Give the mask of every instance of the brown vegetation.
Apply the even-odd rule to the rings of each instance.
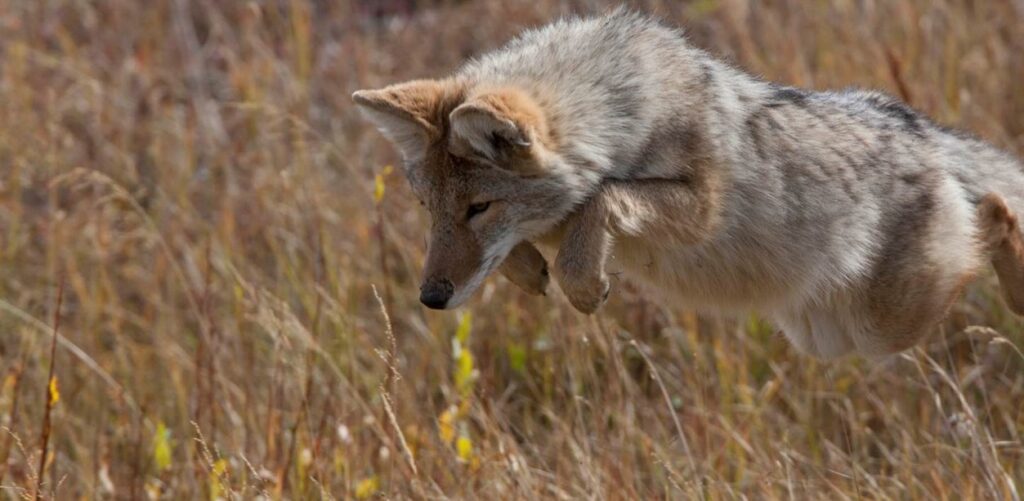
[[[604,11],[607,1],[553,0],[488,2],[124,0],[96,2],[22,0],[0,6],[0,499],[30,496],[40,481],[43,496],[64,499],[251,497],[656,498],[1012,498],[1024,478],[1024,324],[1007,312],[989,276],[970,289],[928,345],[881,364],[849,359],[825,366],[795,354],[778,334],[754,317],[737,321],[697,317],[682,308],[661,307],[618,280],[609,306],[594,318],[580,316],[559,293],[533,298],[496,276],[462,312],[432,312],[418,305],[416,287],[426,221],[396,169],[393,149],[359,119],[348,98],[354,89],[447,73],[468,57],[496,47],[517,32],[564,14]],[[649,1],[632,4],[686,27],[694,42],[765,78],[816,88],[856,85],[888,89],[945,124],[962,127],[1018,154],[1024,153],[1024,7],[1020,0]],[[59,400],[49,388],[50,342],[56,333]]]

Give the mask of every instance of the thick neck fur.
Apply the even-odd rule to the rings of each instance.
[[[651,167],[639,164],[650,138],[662,130],[682,131],[693,127],[704,116],[707,99],[712,96],[702,70],[714,62],[702,52],[688,45],[680,33],[644,17],[620,10],[607,17],[581,21],[568,19],[522,35],[505,48],[468,64],[458,75],[480,86],[515,86],[530,95],[545,112],[557,151],[581,168],[595,173],[595,183],[602,178],[630,178],[638,170]]]
[[[578,180],[590,192],[604,179],[667,178],[685,177],[698,161],[712,165],[733,181],[742,181],[751,160],[756,160],[756,142],[752,140],[751,120],[766,109],[784,105],[802,122],[820,122],[820,118],[799,111],[808,102],[839,117],[846,116],[877,129],[904,127],[916,135],[927,135],[967,155],[984,156],[993,164],[1017,163],[1012,158],[982,143],[939,126],[896,100],[877,93],[851,91],[816,93],[765,82],[732,67],[688,43],[680,31],[641,15],[620,9],[604,17],[588,19],[566,19],[523,34],[503,48],[467,64],[456,76],[470,86],[518,88],[531,97],[544,112],[555,149],[577,169]],[[1005,175],[977,166],[949,165],[976,202],[984,193],[1010,184]],[[811,154],[836,138],[817,134],[796,145]],[[1020,187],[1009,189],[1011,202],[1018,205]],[[887,137],[872,130],[872,141]]]

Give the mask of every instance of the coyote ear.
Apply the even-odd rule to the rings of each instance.
[[[354,93],[351,98],[357,104],[363,115],[391,140],[406,158],[422,155],[430,141],[439,138],[440,132],[437,122],[439,110],[445,95],[445,86],[441,82],[428,80],[416,80],[375,90],[361,90]]]
[[[519,167],[523,160],[532,159],[536,140],[547,131],[539,107],[518,90],[502,89],[480,93],[470,98],[451,112],[449,119],[451,130],[450,148],[456,153],[464,153],[468,150],[489,161],[513,168]]]

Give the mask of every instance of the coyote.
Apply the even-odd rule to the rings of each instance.
[[[433,219],[420,300],[430,308],[451,308],[463,303],[495,268],[529,292],[542,293],[548,281],[546,262],[551,261],[554,278],[578,311],[594,312],[609,293],[608,267],[620,269],[690,308],[721,313],[756,311],[771,319],[799,350],[826,360],[852,352],[874,357],[907,349],[934,327],[986,260],[992,261],[1009,309],[1024,315],[1024,243],[1016,214],[1024,210],[1024,168],[1015,158],[969,135],[940,126],[896,99],[871,91],[817,92],[761,81],[688,44],[681,32],[642,15],[621,9],[599,18],[563,20],[523,34],[501,49],[469,62],[453,76],[437,80],[418,80],[353,94],[356,105],[403,153],[405,177]]]

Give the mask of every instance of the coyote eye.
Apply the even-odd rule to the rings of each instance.
[[[470,219],[479,214],[482,213],[488,209],[490,205],[490,202],[484,202],[480,203],[472,204],[468,207],[466,218]]]

